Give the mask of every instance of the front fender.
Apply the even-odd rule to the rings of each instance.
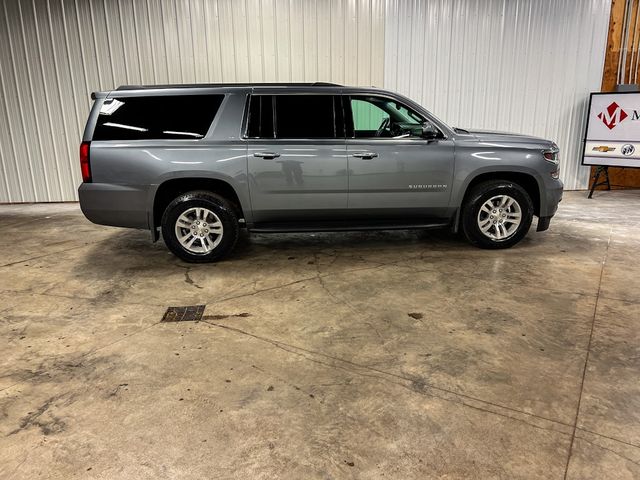
[[[534,178],[537,184],[541,202],[543,197],[542,193],[544,184],[541,175],[535,169],[518,166],[512,166],[499,165],[495,166],[486,166],[474,169],[467,173],[455,176],[452,194],[452,203],[460,208],[470,184],[480,176],[484,176],[490,179],[490,174],[495,174],[495,179],[500,178],[500,173],[513,174],[524,174]]]

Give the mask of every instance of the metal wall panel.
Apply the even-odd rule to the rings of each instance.
[[[0,202],[32,202],[76,200],[76,187],[81,183],[77,150],[90,105],[90,91],[111,89],[123,84],[268,81],[326,81],[356,85],[383,85],[384,0],[0,0]]]
[[[408,94],[453,125],[519,131],[556,139],[563,152],[562,175],[568,188],[585,188],[589,170],[577,166],[588,92],[599,89],[606,39],[610,0],[422,0],[1,0],[0,11],[0,202],[76,200],[76,186],[81,182],[76,152],[90,104],[89,93],[125,84],[255,81],[330,81],[352,85],[378,85]]]
[[[386,5],[385,86],[412,97],[452,126],[499,130],[531,134],[555,140],[561,149],[561,176],[568,190],[586,188],[590,169],[579,165],[589,92],[600,90],[609,20],[610,0],[428,0],[389,0]]]

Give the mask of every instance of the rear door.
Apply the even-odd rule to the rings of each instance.
[[[449,215],[448,207],[452,186],[454,163],[454,143],[443,134],[441,138],[428,140],[422,137],[422,125],[429,120],[411,108],[392,98],[381,95],[344,95],[347,129],[347,143],[349,170],[349,209],[351,216],[393,220],[416,221],[443,218]]]
[[[307,92],[291,93],[267,92],[250,95],[246,136],[248,144],[248,169],[251,200],[255,223],[276,222],[299,222],[337,219],[346,214],[348,177],[344,125],[340,96],[327,93],[311,93]]]

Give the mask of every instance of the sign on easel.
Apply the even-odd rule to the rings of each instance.
[[[621,167],[640,168],[640,92],[634,92],[591,93],[589,105],[586,132],[583,146],[582,165],[591,166],[597,166],[596,174],[591,186],[588,198],[592,197],[594,189],[598,186],[605,185],[610,189],[608,166]],[[605,178],[604,182],[598,182],[602,174]]]
[[[616,92],[614,93],[592,93],[590,99],[588,119],[582,159],[582,165],[595,166],[640,167],[640,92]]]

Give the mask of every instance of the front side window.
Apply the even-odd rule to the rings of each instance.
[[[275,95],[276,123],[276,137],[286,139],[325,138],[337,138],[343,135],[340,128],[336,127],[336,97],[329,95],[301,95]]]
[[[353,131],[353,137],[358,138],[422,138],[423,126],[428,120],[416,112],[402,104],[392,99],[373,96],[350,96]]]
[[[120,97],[111,98],[105,101],[100,111],[92,140],[136,140],[159,139],[201,139],[206,135],[225,95],[171,95],[169,96]]]

